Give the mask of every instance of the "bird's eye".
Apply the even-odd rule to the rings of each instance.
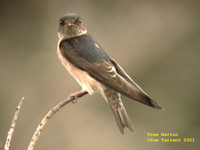
[[[81,19],[76,19],[75,22],[75,24],[80,25],[81,23]]]
[[[64,26],[65,24],[66,23],[62,20],[60,20],[59,23],[61,26]]]

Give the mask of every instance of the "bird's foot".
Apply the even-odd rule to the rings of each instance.
[[[70,94],[70,97],[74,97],[74,100],[71,102],[74,104],[78,103],[78,98],[82,96],[83,95],[87,94],[87,91],[83,90],[81,91],[80,91]]]

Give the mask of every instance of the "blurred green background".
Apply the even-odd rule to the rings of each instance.
[[[109,107],[100,95],[96,94],[91,96],[88,95],[81,98],[77,104],[69,104],[55,115],[48,123],[46,127],[43,131],[36,146],[36,150],[68,149],[85,150],[91,149],[100,150],[104,149],[115,150],[123,150],[144,149],[153,150],[190,149],[195,150],[200,147],[200,63],[200,8],[199,1],[181,1],[177,0],[169,1],[146,1],[88,0],[46,0],[42,1],[36,0],[29,0],[9,1],[1,0],[0,5],[0,116],[0,142],[2,146],[5,141],[15,109],[22,96],[26,97],[19,117],[11,148],[13,150],[21,150],[26,149],[34,131],[44,115],[56,104],[67,97],[71,93],[80,90],[80,86],[76,82],[67,72],[61,63],[57,56],[57,31],[58,21],[61,16],[68,12],[73,12],[79,14],[82,18],[89,32],[104,48],[151,97],[165,107],[165,112],[152,109],[129,99],[122,97],[127,111],[133,123],[136,132],[132,134],[127,129],[124,136],[119,131]],[[182,140],[184,137],[195,138],[196,143],[147,143],[147,132],[156,133],[178,133]]]

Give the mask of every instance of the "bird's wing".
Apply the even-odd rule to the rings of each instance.
[[[110,57],[110,60],[114,66],[118,74],[122,77],[128,82],[133,85],[133,86],[147,95],[139,86],[135,83],[123,69],[114,59]]]
[[[78,49],[73,46],[70,46],[69,42],[67,41],[62,41],[59,46],[61,51],[62,55],[74,65],[80,69],[85,71],[92,77],[101,83],[110,88],[128,97],[151,107],[159,109],[163,109],[162,106],[161,106],[154,101],[146,94],[141,90],[138,85],[133,82],[123,70],[112,58],[109,60],[105,59],[102,57],[94,59],[90,58],[91,56],[84,54]],[[84,48],[87,46],[86,44]]]
[[[159,109],[164,110],[164,108],[160,105],[151,99],[142,89],[142,88],[139,87],[129,76],[122,68],[114,59],[110,57],[110,60],[114,66],[118,74],[122,77],[129,83],[138,90],[135,91],[139,91],[138,94],[140,95],[142,92],[142,97],[144,98],[141,98],[146,100],[144,101],[150,102],[153,107]],[[135,99],[135,97],[131,92],[130,95],[132,95],[132,98]],[[142,103],[143,103],[142,101],[138,100],[139,101]]]

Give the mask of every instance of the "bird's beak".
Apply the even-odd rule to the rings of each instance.
[[[72,27],[73,24],[70,22],[66,25],[69,27]]]

